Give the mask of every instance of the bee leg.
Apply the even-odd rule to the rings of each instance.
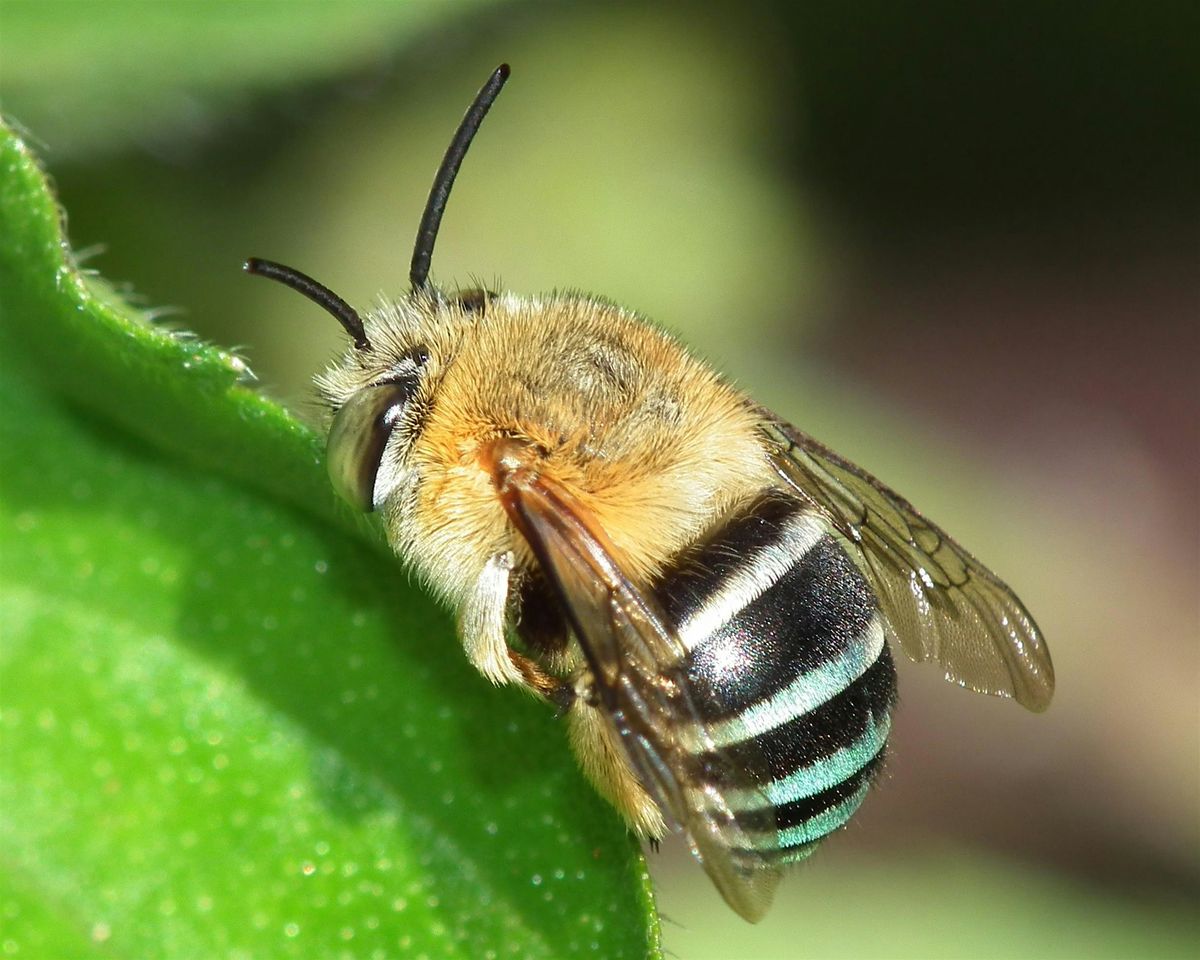
[[[583,697],[576,697],[568,715],[571,745],[585,774],[600,793],[614,805],[638,836],[656,840],[668,832],[664,819],[657,805],[641,784],[626,761],[607,722],[597,708],[588,705]]]
[[[506,551],[490,557],[478,579],[474,590],[461,607],[458,622],[458,632],[468,658],[476,669],[496,685],[512,683],[527,685],[526,676],[511,656],[507,641],[506,626],[510,576],[514,561],[513,553]]]
[[[523,685],[556,706],[561,714],[567,714],[576,698],[576,694],[573,684],[557,677],[547,671],[532,659],[509,648],[508,656],[521,675]]]
[[[531,658],[509,648],[506,626],[513,555],[510,551],[491,556],[477,582],[475,590],[461,609],[459,620],[459,634],[469,660],[476,669],[497,685],[512,683],[525,687],[557,706],[561,712],[566,712],[575,698],[573,685],[551,674]]]

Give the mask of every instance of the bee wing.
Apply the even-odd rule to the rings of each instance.
[[[701,719],[690,698],[682,668],[687,653],[653,597],[638,589],[622,570],[619,555],[585,509],[554,481],[516,472],[501,482],[501,498],[512,521],[527,541],[567,615],[592,674],[597,705],[614,730],[631,766],[673,827],[685,829],[693,851],[726,901],[747,920],[758,921],[770,905],[781,870],[755,861],[739,861],[729,851],[753,846],[722,796],[723,789],[757,790],[744,771],[708,739]],[[676,733],[683,724],[700,731],[701,743],[685,746]],[[765,795],[760,806],[771,809]],[[705,757],[702,769],[696,756]]]
[[[1004,583],[938,527],[920,515],[909,502],[865,471],[764,409],[762,430],[771,442],[773,464],[784,481],[794,492],[823,512],[838,531],[858,549],[892,631],[907,655],[915,661],[933,660],[944,668],[946,679],[980,692],[1012,697],[1030,710],[1042,711],[1049,705],[1054,689],[1053,663],[1038,627],[1022,603]]]

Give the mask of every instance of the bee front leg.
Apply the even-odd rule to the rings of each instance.
[[[509,648],[507,640],[507,619],[511,573],[514,561],[512,553],[507,551],[492,556],[485,565],[473,592],[461,609],[458,624],[460,638],[469,660],[478,671],[497,685],[515,683],[528,689],[557,706],[561,712],[567,712],[575,697],[574,686],[550,673],[534,660]]]
[[[511,656],[507,641],[506,624],[511,572],[515,561],[510,550],[489,557],[476,583],[475,588],[460,609],[458,624],[459,636],[469,660],[476,669],[496,685],[512,683],[527,685],[525,674]]]

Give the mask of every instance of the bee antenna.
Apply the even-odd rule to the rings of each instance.
[[[345,301],[321,283],[293,268],[274,262],[257,258],[248,258],[242,266],[245,272],[277,281],[295,290],[323,308],[336,318],[353,340],[356,348],[360,350],[370,349],[371,345],[366,336],[363,323],[359,314]]]
[[[463,118],[437,171],[419,226],[410,267],[410,281],[414,290],[425,289],[428,285],[428,277],[433,250],[450,191],[466,153],[477,131],[510,74],[509,64],[500,64],[477,94]]]

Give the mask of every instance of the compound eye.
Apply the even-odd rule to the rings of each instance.
[[[327,442],[327,465],[331,481],[337,494],[359,510],[370,512],[375,509],[374,490],[384,451],[393,429],[403,414],[405,406],[416,392],[417,382],[415,377],[366,387],[355,394],[336,413]]]

